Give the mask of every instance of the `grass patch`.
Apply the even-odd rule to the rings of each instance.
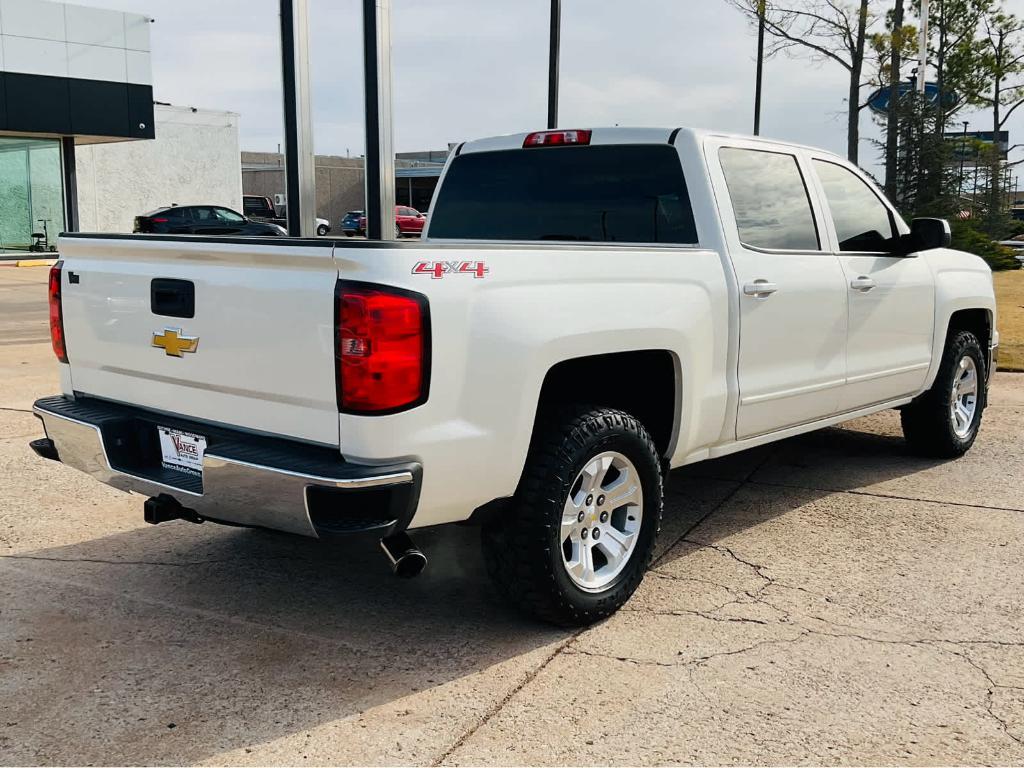
[[[1024,269],[1014,271],[1002,271],[994,273],[994,283],[997,302],[998,322],[1000,341],[998,370],[1024,372]]]

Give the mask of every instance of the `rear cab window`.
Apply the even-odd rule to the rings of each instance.
[[[431,214],[429,238],[516,241],[545,241],[698,244],[696,226],[678,153],[671,145],[637,144],[538,147],[523,149],[467,153],[455,158],[447,171]]]

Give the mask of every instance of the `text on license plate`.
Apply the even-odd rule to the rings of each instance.
[[[195,475],[202,476],[203,458],[206,448],[206,438],[195,434],[171,428],[157,426],[162,457],[162,467]]]

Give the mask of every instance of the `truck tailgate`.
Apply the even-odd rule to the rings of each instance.
[[[334,295],[337,273],[330,243],[179,240],[144,237],[69,236],[61,239],[63,314],[72,384],[75,392],[196,419],[333,446],[339,445],[334,354]],[[194,291],[194,312],[188,317],[189,290]]]

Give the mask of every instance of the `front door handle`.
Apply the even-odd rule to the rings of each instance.
[[[869,277],[865,276],[860,276],[850,282],[851,289],[863,292],[867,292],[876,287],[875,281]]]
[[[777,291],[778,287],[775,283],[762,279],[758,279],[750,283],[743,284],[743,292],[745,295],[761,299],[766,298]]]

